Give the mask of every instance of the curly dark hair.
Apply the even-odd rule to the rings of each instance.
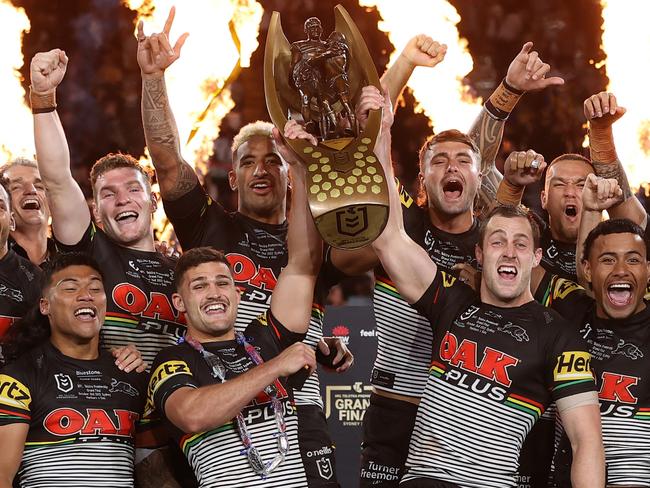
[[[599,223],[595,228],[591,230],[585,240],[583,250],[583,260],[588,260],[594,244],[597,238],[601,236],[613,234],[627,233],[637,235],[644,241],[644,232],[642,228],[630,220],[626,219],[609,219]]]
[[[6,364],[14,361],[29,350],[47,340],[51,335],[49,318],[41,313],[38,301],[22,318],[14,322],[9,328],[1,341],[2,349]],[[52,283],[52,276],[59,271],[74,265],[87,266],[97,271],[103,280],[103,274],[98,264],[91,256],[81,253],[62,253],[43,265],[43,272],[40,285],[41,292],[39,296],[44,297]]]

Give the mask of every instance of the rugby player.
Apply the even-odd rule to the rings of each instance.
[[[187,34],[182,34],[172,48],[168,41],[175,13],[172,9],[162,32],[145,37],[142,22],[138,27],[138,59],[142,76],[142,114],[146,140],[157,174],[164,207],[184,251],[200,246],[210,246],[224,252],[233,269],[233,277],[242,294],[236,324],[237,330],[243,331],[251,321],[269,307],[270,298],[282,270],[287,264],[287,208],[288,168],[272,137],[273,124],[258,122],[242,127],[232,144],[233,168],[229,174],[230,186],[238,192],[238,210],[230,213],[208,197],[192,168],[180,155],[180,139],[167,96],[164,72],[179,56]],[[327,429],[318,379],[314,373],[296,395],[300,427],[300,445],[311,486],[336,487],[334,446]],[[338,281],[339,276],[323,268],[316,286],[310,328],[304,341],[313,347],[319,346],[326,355],[331,351],[330,360],[341,373],[352,364],[353,358],[339,338],[322,339],[324,303],[329,287]]]

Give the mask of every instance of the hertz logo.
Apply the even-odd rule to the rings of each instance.
[[[28,410],[31,403],[31,395],[29,389],[19,381],[9,375],[0,374],[0,403],[10,406]]]
[[[554,370],[554,380],[557,381],[579,380],[586,379],[593,379],[590,365],[591,357],[589,353],[582,351],[567,351],[558,356],[556,366]]]

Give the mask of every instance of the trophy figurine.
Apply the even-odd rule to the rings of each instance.
[[[378,75],[361,35],[346,10],[339,5],[335,7],[335,30],[324,40],[320,19],[312,17],[305,21],[306,39],[289,43],[282,31],[279,12],[273,12],[266,43],[264,72],[267,107],[273,123],[282,130],[288,119],[295,119],[318,140],[317,146],[303,140],[290,140],[286,141],[301,158],[307,170],[307,189],[310,207],[316,225],[324,240],[333,247],[344,249],[355,249],[369,244],[382,232],[388,217],[388,195],[385,175],[373,150],[381,125],[381,110],[371,111],[364,129],[359,129],[354,110],[363,86],[372,85],[380,88]]]

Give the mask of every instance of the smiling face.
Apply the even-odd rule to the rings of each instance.
[[[541,249],[535,249],[534,240],[530,222],[524,217],[507,217],[495,215],[487,223],[482,243],[476,249],[477,259],[482,266],[481,300],[492,305],[514,307],[526,303],[532,299],[530,292],[530,277],[532,268],[538,265],[541,258]]]
[[[240,213],[256,220],[271,223],[281,223],[285,219],[287,187],[288,183],[288,166],[281,158],[273,140],[265,136],[253,136],[239,146],[233,156],[233,170],[228,174],[231,188],[238,191],[238,209]]]
[[[597,315],[602,318],[623,319],[641,311],[645,306],[643,299],[649,275],[649,266],[646,260],[646,248],[642,238],[634,233],[616,233],[598,236],[594,241],[587,260],[583,262],[586,279],[591,283],[592,289],[597,302]]]
[[[144,175],[136,169],[125,167],[108,170],[98,176],[94,188],[95,195],[94,204],[94,212],[96,220],[111,239],[121,245],[130,248],[148,251],[153,251],[152,215],[156,208],[156,200]]]
[[[4,176],[9,181],[8,187],[12,197],[14,215],[17,229],[21,230],[28,226],[47,226],[50,215],[47,199],[45,186],[41,179],[39,171],[36,167],[17,164],[13,164],[4,171]]]
[[[420,176],[423,181],[427,196],[429,207],[443,215],[451,217],[471,211],[481,180],[480,163],[476,154],[471,147],[461,142],[449,141],[435,143],[425,154],[425,159],[421,163],[421,169]]]
[[[173,301],[176,308],[186,314],[188,331],[196,339],[200,341],[206,341],[234,339],[234,326],[240,299],[240,294],[234,283],[230,269],[224,262],[203,262],[202,264],[187,269],[184,273],[178,287],[178,293],[173,294]]]
[[[39,304],[41,313],[49,318],[53,342],[81,344],[99,340],[99,332],[104,320],[106,309],[106,297],[100,274],[90,266],[82,265],[71,265],[55,272],[50,279],[50,284]]]
[[[4,186],[0,185],[0,250],[6,251],[7,244],[9,233],[15,229],[15,223],[12,211],[9,195]]]
[[[545,188],[541,195],[542,207],[549,213],[549,227],[553,238],[566,243],[576,243],[582,207],[581,194],[587,177],[594,169],[584,161],[566,159],[553,164],[548,168],[545,183]]]

